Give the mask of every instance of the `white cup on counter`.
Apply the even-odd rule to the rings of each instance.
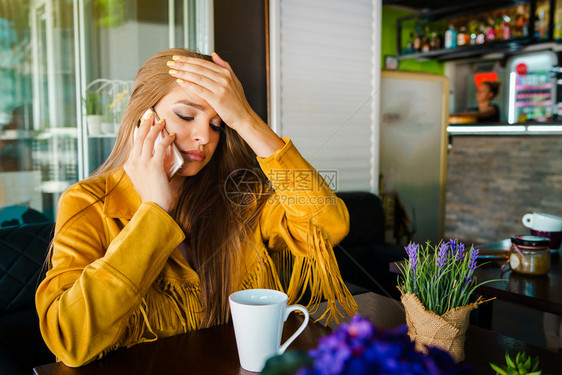
[[[529,228],[537,231],[550,232],[558,232],[562,231],[562,218],[557,216],[544,213],[539,213],[536,212],[532,213],[528,213],[523,216],[522,221],[523,225]]]
[[[267,359],[273,356],[282,354],[297,336],[302,333],[309,321],[309,315],[307,309],[301,305],[293,305],[287,306],[288,296],[284,293],[276,290],[266,289],[249,289],[230,294],[229,301],[241,367],[247,371],[258,372],[262,371]],[[301,311],[304,315],[304,321],[297,330],[284,344],[280,345],[283,326],[290,313],[296,310]]]

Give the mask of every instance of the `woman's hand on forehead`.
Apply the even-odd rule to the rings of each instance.
[[[192,93],[204,100],[214,109],[225,124],[236,131],[248,144],[259,157],[265,158],[282,148],[285,144],[275,133],[252,109],[247,101],[241,84],[229,64],[213,52],[213,62],[196,58],[180,56],[175,56],[167,63],[170,69],[169,74],[176,78],[178,83],[188,94]]]
[[[212,62],[198,58],[182,56],[175,56],[167,63],[170,69],[169,74],[176,78],[179,85],[186,90],[186,93],[192,92],[207,102],[217,113],[226,125],[237,131],[252,120],[254,113],[246,99],[242,86],[229,64],[214,53]]]

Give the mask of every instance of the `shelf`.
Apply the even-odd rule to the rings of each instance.
[[[490,54],[505,53],[512,53],[520,50],[531,43],[538,44],[530,38],[523,39],[513,39],[506,41],[498,41],[477,45],[470,45],[459,47],[452,49],[443,49],[411,54],[398,54],[398,60],[414,58],[418,60],[429,59],[436,59],[442,61],[446,61]]]
[[[515,102],[515,107],[518,108],[530,107],[545,106],[551,106],[552,104],[552,100],[546,100],[544,101],[535,101],[519,102]]]
[[[42,140],[51,139],[57,137],[67,137],[76,138],[78,134],[77,128],[70,128],[67,127],[63,128],[49,128],[45,130],[39,132],[35,131],[15,130],[11,129],[9,130],[5,130],[0,137],[1,140],[28,140],[32,139],[37,140]]]
[[[0,140],[5,141],[18,140],[16,141],[24,140],[28,140],[33,139],[32,132],[23,130],[7,129],[9,130],[4,130],[2,134],[0,136]]]
[[[549,21],[547,25],[547,34],[539,36],[534,33],[538,30],[537,7],[541,0],[474,0],[433,10],[426,10],[397,19],[397,40],[398,60],[413,58],[419,60],[435,59],[439,61],[446,61],[478,57],[489,58],[502,58],[506,55],[513,54],[521,50],[552,49],[559,49],[560,40],[554,40],[554,11],[556,2],[552,0],[548,2],[549,9],[546,17]],[[443,39],[444,29],[449,23],[453,24],[461,20],[468,29],[469,25],[468,20],[471,17],[480,19],[507,9],[513,14],[518,6],[524,6],[528,19],[528,30],[524,37],[520,34],[507,40],[494,40],[479,44],[465,45],[448,49],[433,50],[428,52],[404,53],[404,45],[402,38],[407,36],[402,33],[404,24],[410,26],[414,23],[425,24],[431,24],[439,29],[432,32]]]
[[[546,92],[542,93],[524,93],[516,94],[516,98],[515,96],[516,101],[524,101],[528,99],[533,100],[533,99],[537,99],[541,99],[536,101],[539,101],[550,100],[551,98],[550,92]]]
[[[88,135],[88,138],[93,138],[91,139],[100,138],[116,138],[117,136],[117,134],[115,133],[106,133],[102,134]]]
[[[516,91],[531,91],[548,90],[552,89],[553,85],[553,83],[544,83],[546,84],[532,85],[520,86],[516,86]]]
[[[75,127],[69,128],[71,127],[65,127],[61,128],[49,128],[39,133],[34,139],[40,140],[51,139],[57,137],[66,137],[77,138],[78,134],[78,129]]]
[[[562,123],[544,122],[546,123],[518,124],[485,124],[463,125],[448,125],[447,130],[450,135],[562,135]]]

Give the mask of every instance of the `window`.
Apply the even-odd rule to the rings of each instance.
[[[376,0],[330,1],[315,0],[304,2],[293,0],[270,1],[271,66],[271,124],[278,134],[291,138],[306,159],[321,173],[330,174],[337,173],[337,181],[331,184],[338,190],[365,190],[376,192],[378,187],[378,138],[380,63],[380,26],[381,2]]]
[[[15,205],[27,206],[39,211],[54,219],[58,197],[71,184],[86,177],[105,160],[112,148],[134,77],[139,66],[151,55],[170,46],[184,46],[208,53],[212,51],[212,0],[178,0],[160,1],[138,0],[30,0],[0,3],[0,92],[3,99],[0,103],[0,207]],[[88,130],[89,115],[97,115],[97,126]],[[85,104],[94,96],[97,104],[93,107]],[[95,107],[95,113],[88,112]]]

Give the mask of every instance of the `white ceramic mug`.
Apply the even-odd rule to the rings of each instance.
[[[231,294],[229,299],[232,318],[241,367],[248,371],[261,372],[268,358],[283,353],[290,344],[305,328],[309,320],[308,310],[302,305],[287,305],[288,298],[286,294],[276,290],[266,289],[248,289]],[[280,345],[283,326],[291,311],[299,310],[303,312],[305,319],[299,328],[284,344]]]
[[[534,212],[525,214],[522,219],[523,225],[529,228],[537,231],[550,232],[558,232],[562,231],[562,218],[557,216],[552,215],[543,213],[538,213]]]

